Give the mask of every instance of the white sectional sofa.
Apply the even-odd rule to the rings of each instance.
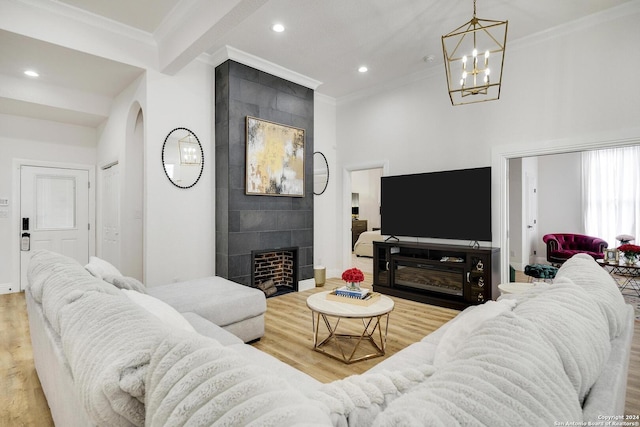
[[[90,275],[84,268],[66,257],[43,251],[33,255],[28,275],[30,284],[26,292],[35,364],[56,425],[64,426],[193,425],[336,425],[340,426],[439,425],[552,425],[556,422],[594,422],[623,413],[634,318],[632,307],[625,304],[613,280],[593,260],[577,256],[563,264],[553,285],[541,284],[524,293],[470,308],[430,335],[381,362],[368,372],[325,385],[249,345],[214,322],[224,320],[200,305],[204,298],[197,292],[189,305],[188,293],[160,290],[154,295],[176,305],[182,316],[169,322],[169,314],[161,319],[113,285]]]

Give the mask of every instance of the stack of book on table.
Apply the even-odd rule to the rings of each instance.
[[[373,303],[379,298],[379,294],[373,292],[369,289],[362,288],[358,290],[349,289],[346,285],[342,287],[335,289],[331,292],[327,294],[327,299],[335,301],[367,306]]]

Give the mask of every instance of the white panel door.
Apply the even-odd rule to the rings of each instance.
[[[120,201],[119,178],[119,166],[117,163],[103,170],[102,214],[103,212],[102,225],[102,253],[101,257],[120,269],[121,268],[120,257]]]
[[[89,250],[89,175],[88,170],[65,169],[45,167],[21,166],[21,176],[20,187],[21,235],[29,234],[30,242],[29,247],[21,247],[21,289],[25,289],[27,267],[33,250],[46,249],[63,254],[76,260],[83,265],[88,264]]]
[[[538,263],[537,245],[538,239],[537,216],[538,211],[537,188],[537,182],[536,177],[527,173],[525,176],[525,198],[526,220],[526,246],[527,252],[525,252],[523,258],[530,264]]]

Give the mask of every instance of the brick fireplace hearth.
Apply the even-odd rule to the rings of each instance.
[[[278,290],[274,296],[298,290],[298,247],[290,247],[288,248],[282,248],[251,251],[251,263],[252,267],[251,276],[251,286],[256,287],[260,284],[272,279]]]

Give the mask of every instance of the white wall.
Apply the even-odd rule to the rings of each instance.
[[[331,98],[317,94],[314,97],[314,151],[320,151],[326,156],[329,167],[329,179],[326,191],[321,195],[314,196],[314,265],[321,265],[327,268],[327,277],[334,277],[341,274],[338,246],[340,241],[339,224],[339,212],[337,195],[340,187],[337,177],[336,128],[336,108],[335,101]]]
[[[19,188],[15,172],[13,168],[14,160],[19,159],[74,164],[95,165],[97,133],[95,129],[81,126],[70,125],[22,117],[0,114],[0,198],[9,198],[9,207],[0,206],[0,293],[19,290],[19,237],[20,233]]]
[[[145,221],[146,225],[145,244],[146,251],[145,268],[146,283],[150,286],[214,275],[215,269],[214,234],[215,224],[213,168],[214,164],[214,147],[212,127],[214,110],[213,86],[214,69],[209,65],[196,61],[183,69],[175,76],[167,76],[149,70],[147,77],[145,122],[146,154],[146,202]],[[162,146],[167,135],[176,127],[188,127],[198,138],[204,150],[204,170],[199,182],[190,189],[182,189],[174,186],[165,175],[161,161]]]
[[[127,123],[127,136],[125,154],[126,167],[124,171],[126,184],[122,195],[121,216],[120,222],[122,239],[121,262],[121,272],[126,275],[134,277],[144,282],[143,262],[144,258],[144,224],[143,219],[144,211],[144,116],[140,105],[136,103],[132,106]]]
[[[538,255],[541,259],[546,259],[546,247],[542,241],[543,235],[551,233],[573,233],[584,234],[582,212],[581,153],[566,153],[556,155],[538,156],[538,204],[539,208],[538,223],[539,236]]]
[[[98,202],[97,211],[97,248],[96,252],[99,257],[106,256],[102,251],[102,237],[103,221],[102,214],[104,207],[102,206],[104,173],[102,167],[117,162],[119,167],[119,180],[120,210],[119,214],[120,234],[120,260],[109,259],[123,274],[133,276],[139,275],[129,268],[130,262],[123,262],[123,256],[127,256],[127,251],[122,249],[128,244],[131,237],[128,226],[128,220],[132,209],[124,197],[127,193],[127,189],[130,185],[126,171],[131,162],[142,164],[141,159],[128,159],[127,154],[127,141],[130,136],[129,128],[133,109],[145,108],[146,102],[146,78],[144,74],[122,91],[113,101],[108,120],[99,127],[99,136],[97,162],[97,198]],[[138,280],[146,280],[143,274]]]
[[[214,154],[212,137],[213,97],[213,68],[209,65],[196,61],[174,76],[167,76],[151,70],[123,91],[115,100],[107,123],[101,128],[98,161],[98,167],[118,160],[122,171],[126,170],[127,138],[131,138],[131,126],[135,126],[135,113],[140,106],[143,112],[144,158],[144,261],[144,282],[151,286],[213,275],[215,271],[214,246],[214,193],[213,176]],[[173,185],[165,175],[161,161],[162,148],[166,136],[177,127],[189,128],[198,138],[204,150],[204,171],[198,183],[190,189],[181,189]],[[121,189],[128,183],[123,181]],[[123,213],[128,208],[123,205]]]
[[[390,175],[492,165],[492,149],[500,146],[553,144],[554,139],[593,140],[594,135],[623,136],[636,135],[640,113],[640,85],[629,85],[629,70],[640,69],[640,55],[629,55],[640,43],[640,27],[636,24],[640,14],[637,1],[598,17],[598,22],[592,17],[555,33],[548,32],[533,39],[508,42],[501,100],[452,108],[446,92],[444,69],[435,69],[423,76],[414,76],[396,86],[337,103],[338,168],[346,164],[388,160]],[[493,244],[498,246],[500,226],[494,211]],[[494,203],[494,210],[501,208],[499,203]],[[492,188],[500,189],[495,182]]]

